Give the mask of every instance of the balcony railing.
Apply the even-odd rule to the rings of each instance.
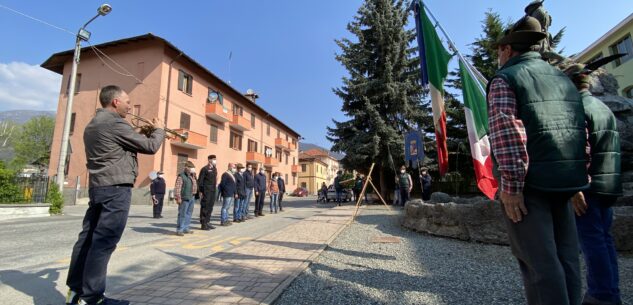
[[[205,107],[206,116],[213,120],[217,121],[222,123],[231,121],[232,119],[232,115],[227,108],[226,108],[222,105],[218,103],[207,103]]]
[[[205,135],[198,133],[185,129],[177,129],[176,132],[181,133],[187,133],[188,137],[187,141],[183,141],[179,138],[174,138],[169,141],[172,145],[189,149],[201,149],[206,148],[207,141],[207,137]]]
[[[289,142],[282,138],[276,138],[275,141],[275,145],[276,147],[284,149],[288,149],[288,146]]]
[[[239,115],[233,115],[230,124],[231,127],[237,130],[244,131],[252,130],[251,129],[251,121]]]
[[[265,166],[274,167],[275,167],[279,165],[279,161],[276,158],[272,157],[266,157],[265,160]]]
[[[246,155],[246,162],[252,163],[256,163],[260,164],[265,162],[265,158],[263,154],[255,152],[247,152]]]
[[[293,151],[297,149],[297,145],[295,143],[289,142],[288,143],[288,149],[291,151]]]

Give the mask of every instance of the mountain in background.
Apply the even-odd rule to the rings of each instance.
[[[46,111],[24,110],[11,110],[9,111],[0,111],[0,122],[5,121],[11,121],[20,125],[25,123],[34,117],[39,116],[49,116],[54,118],[57,112],[51,111]]]
[[[331,156],[338,160],[341,160],[344,156],[343,154],[339,153],[331,152],[330,150],[317,145],[316,144],[299,142],[299,151],[304,151],[312,149],[318,149],[326,151],[328,151],[330,155]]]

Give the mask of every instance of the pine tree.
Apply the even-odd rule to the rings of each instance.
[[[412,45],[415,35],[414,29],[406,29],[408,12],[403,0],[366,0],[358,11],[353,21],[348,24],[347,29],[356,37],[356,41],[345,38],[336,41],[342,52],[335,57],[347,70],[349,75],[342,79],[344,85],[332,91],[344,101],[341,109],[349,119],[345,121],[333,121],[334,127],[328,127],[328,139],[334,143],[332,150],[345,153],[342,163],[345,168],[366,171],[374,161],[380,180],[381,193],[386,194],[387,185],[391,183],[395,168],[404,162],[403,133],[416,125],[424,128],[433,125],[428,106],[421,103],[422,92],[419,74],[419,60],[416,56],[417,49]]]

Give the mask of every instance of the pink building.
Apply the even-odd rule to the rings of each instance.
[[[173,188],[177,173],[181,171],[185,160],[193,161],[198,170],[207,164],[207,156],[213,154],[217,156],[219,173],[226,170],[228,163],[251,163],[256,167],[264,166],[268,172],[280,172],[285,179],[288,193],[297,187],[299,134],[255,103],[256,95],[247,96],[239,92],[167,41],[152,34],[139,36],[105,43],[95,46],[126,69],[119,67],[91,48],[82,49],[72,113],[70,142],[72,151],[67,162],[66,186],[73,189],[78,176],[82,190],[86,187],[88,178],[83,139],[83,130],[100,106],[98,99],[101,87],[112,84],[120,86],[129,93],[134,113],[148,119],[157,117],[165,121],[168,128],[188,132],[189,138],[185,143],[177,139],[166,140],[156,155],[139,155],[139,176],[134,187],[145,188],[150,184],[149,172],[164,170],[168,188]],[[59,98],[54,136],[49,167],[49,176],[56,175],[58,163],[73,52],[69,50],[54,54],[43,63],[42,67],[63,75]],[[148,192],[136,190],[135,199]],[[127,76],[125,70],[134,76]]]

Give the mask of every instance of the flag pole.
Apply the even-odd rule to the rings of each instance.
[[[426,10],[435,23],[436,27],[438,27],[441,31],[449,43],[449,47],[455,51],[459,58],[465,65],[469,74],[470,74],[472,78],[476,79],[480,79],[471,69],[476,69],[469,64],[455,45],[451,38],[443,28],[439,22],[435,17],[427,5],[420,1],[421,4]],[[479,81],[477,81],[477,86],[481,92],[483,96],[486,96],[486,92]]]

